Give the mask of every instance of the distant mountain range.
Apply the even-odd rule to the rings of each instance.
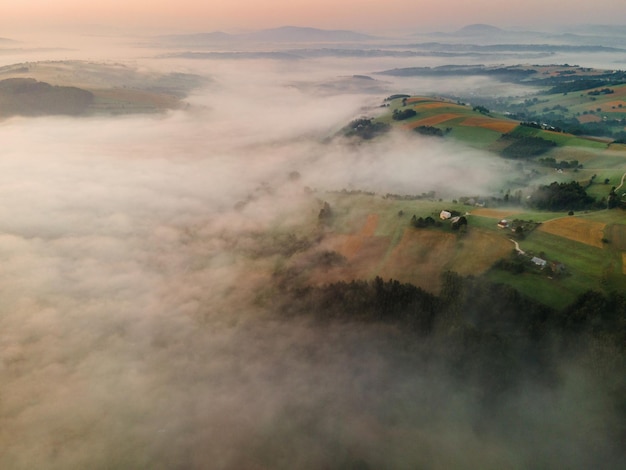
[[[531,38],[532,37],[545,37],[547,33],[541,33],[533,31],[513,31],[507,30],[488,24],[471,24],[452,32],[416,33],[412,36],[426,36],[444,38],[466,38],[472,40],[500,40],[508,38],[519,37]]]
[[[507,32],[497,27],[491,25],[483,24],[471,24],[473,25],[468,25],[462,28],[455,33],[452,34],[462,36],[471,35],[497,34],[499,34]]]
[[[564,44],[596,46],[605,46],[623,48],[626,31],[626,27],[614,25],[581,25],[568,27],[559,32],[546,32],[527,30],[508,30],[487,24],[471,24],[453,32],[419,33],[413,34],[414,37],[419,36],[423,37],[438,38],[438,40],[457,40],[461,38],[475,42],[495,44],[502,42],[517,43],[521,42],[530,43],[541,43]]]
[[[286,46],[292,59],[294,55],[301,56],[314,54],[300,51],[295,55],[294,50],[302,48],[306,44],[321,45],[325,48],[333,48],[333,54],[337,54],[339,45],[350,44],[358,44],[362,51],[352,52],[353,46],[345,47],[341,55],[359,56],[374,55],[399,56],[427,55],[414,50],[429,51],[431,55],[458,55],[520,52],[529,53],[586,52],[622,52],[625,48],[626,28],[587,25],[557,32],[545,32],[525,30],[508,30],[487,24],[471,24],[453,32],[417,33],[410,36],[421,39],[417,44],[392,44],[389,37],[380,37],[347,30],[329,30],[306,27],[288,26],[245,33],[234,34],[219,31],[191,34],[179,34],[154,37],[160,46],[194,49],[223,50],[254,52],[248,49],[250,45],[275,46],[284,54]],[[403,47],[413,50],[400,53],[396,50]],[[245,58],[242,54],[232,58]]]
[[[291,43],[320,42],[332,43],[337,42],[361,42],[378,39],[374,36],[345,30],[327,30],[305,27],[286,26],[278,28],[267,29],[249,33],[235,34],[230,34],[222,32],[214,32],[191,34],[170,35],[157,37],[160,41],[175,45],[192,45],[239,42]]]

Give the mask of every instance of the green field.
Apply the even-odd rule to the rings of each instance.
[[[314,243],[292,259],[287,257],[278,263],[282,269],[303,265],[302,259],[313,259],[319,250],[335,251],[344,261],[338,266],[321,268],[306,262],[307,269],[299,275],[313,283],[370,279],[380,276],[410,283],[437,292],[440,277],[447,269],[466,275],[484,275],[492,281],[509,285],[549,306],[562,309],[590,288],[605,292],[622,288],[626,282],[622,269],[622,253],[626,248],[626,217],[620,209],[584,212],[571,219],[563,212],[526,211],[515,208],[483,209],[436,199],[398,200],[373,194],[338,192],[317,193],[311,204],[324,199],[332,207],[333,219],[323,226],[323,235],[319,244]],[[537,228],[519,240],[511,230],[498,228],[497,223],[502,217],[540,222],[563,220],[606,224],[605,233],[615,241],[600,247],[548,233]],[[563,267],[558,276],[551,276],[538,269],[519,274],[492,268],[498,260],[510,257],[515,251],[514,238],[529,257],[537,256]],[[299,228],[277,226],[272,232],[276,239],[283,239],[285,230],[306,238],[317,225],[315,209],[311,209],[308,223]],[[467,214],[468,228],[460,232],[452,230],[449,222],[441,221],[438,216],[443,209]],[[412,215],[433,218],[439,226],[421,229],[411,226]],[[612,228],[617,225],[623,226],[624,230]]]

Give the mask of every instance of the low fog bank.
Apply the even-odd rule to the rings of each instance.
[[[121,468],[311,468],[518,468],[547,467],[590,468],[598,462],[617,468],[618,455],[611,433],[610,408],[578,367],[564,367],[554,387],[529,383],[487,408],[471,383],[460,385],[434,360],[427,363],[411,352],[426,346],[411,342],[391,326],[339,324],[321,326],[304,317],[290,320],[264,308],[258,298],[271,282],[274,259],[251,260],[235,250],[239,234],[316,219],[320,204],[304,190],[305,185],[318,191],[344,189],[417,194],[428,190],[457,195],[488,191],[502,168],[483,153],[434,140],[395,132],[375,142],[357,142],[333,137],[342,125],[379,102],[366,95],[313,96],[283,85],[286,76],[274,72],[256,75],[216,65],[213,86],[189,98],[190,109],[161,116],[75,119],[62,118],[12,119],[1,122],[0,197],[0,468]],[[295,170],[302,176],[296,183],[288,177]],[[249,201],[242,211],[233,208],[241,200]]]

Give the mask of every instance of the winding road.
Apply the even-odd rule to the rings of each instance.
[[[514,243],[517,253],[522,255],[526,253],[522,250],[521,249],[518,242],[513,239],[509,239],[510,241]]]
[[[620,185],[617,187],[616,187],[615,191],[619,190],[624,184],[625,178],[626,178],[626,174],[625,172],[623,176],[622,176]]]

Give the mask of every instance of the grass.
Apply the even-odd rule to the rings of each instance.
[[[520,243],[523,250],[535,254],[545,253],[547,259],[564,263],[572,274],[570,285],[577,285],[585,289],[590,288],[597,284],[602,271],[603,262],[606,257],[606,253],[603,249],[541,231],[536,230]]]
[[[576,300],[577,294],[566,286],[559,280],[550,279],[533,273],[514,274],[507,272],[493,269],[489,271],[486,276],[490,281],[510,285],[522,293],[546,305],[556,309],[562,309]]]
[[[566,146],[573,147],[605,150],[608,146],[606,143],[590,139],[573,136],[570,134],[560,133],[542,130],[537,135],[538,137],[555,142],[558,145],[564,147]]]
[[[501,137],[501,133],[488,129],[479,127],[461,126],[446,126],[448,127],[452,127],[452,131],[448,135],[453,138],[476,148],[483,149],[487,149],[491,146]]]
[[[347,194],[329,193],[322,198],[329,201],[335,215],[332,227],[339,244],[350,241],[355,245],[353,266],[335,274],[335,280],[347,280],[350,275],[372,276],[377,275],[412,282],[425,288],[437,289],[439,275],[448,268],[464,274],[485,275],[492,281],[506,283],[545,304],[561,309],[589,289],[604,291],[623,289],[625,277],[622,259],[626,248],[626,218],[621,210],[577,211],[572,220],[566,211],[550,212],[505,207],[492,212],[446,201],[430,200],[394,200],[363,194]],[[558,173],[552,168],[540,166],[528,160],[519,160],[520,170],[510,169],[502,179],[503,189],[520,188],[527,194],[537,185],[576,180],[585,185],[595,173],[596,179],[587,191],[598,198],[605,197],[612,186],[617,185],[626,169],[626,146],[611,145],[595,140],[518,125],[511,133],[520,136],[537,136],[556,142],[558,146],[546,154],[558,160],[577,160],[585,166],[577,171],[568,170]],[[405,128],[430,118],[435,127],[451,130],[446,136],[471,146],[497,153],[501,133],[496,130],[496,124],[507,121],[489,118],[466,107],[433,99],[424,98],[408,105],[418,113],[414,118],[397,122],[391,120],[391,111],[379,118]],[[544,222],[556,219],[550,230],[535,230],[519,241],[521,248],[525,251],[565,265],[566,273],[553,280],[543,273],[526,273],[518,275],[490,268],[499,259],[510,255],[514,249],[511,231],[496,227],[499,218]],[[415,229],[410,226],[411,216],[436,218],[442,209],[457,210],[462,213],[469,212],[467,234],[453,233],[446,224],[439,228]],[[374,236],[364,237],[359,234],[371,216],[378,217]],[[519,184],[513,186],[507,180],[516,176],[527,176],[534,169],[531,179],[521,178]],[[396,100],[389,109],[401,107],[401,100]],[[438,116],[445,116],[445,121],[436,124]],[[571,96],[563,96],[573,102],[577,100]],[[604,178],[609,178],[609,185],[604,184]],[[602,242],[601,238],[609,239],[610,243]]]
[[[562,308],[575,300],[577,296],[589,289],[604,291],[623,288],[622,254],[626,245],[626,218],[623,211],[617,210],[582,213],[573,219],[584,227],[586,220],[607,225],[603,233],[615,242],[596,247],[539,230],[534,231],[518,242],[524,251],[565,264],[566,274],[552,280],[542,273],[527,273],[516,275],[491,268],[497,260],[508,256],[514,251],[512,232],[498,228],[496,224],[502,213],[509,219],[544,221],[558,218],[560,224],[569,218],[562,212],[523,211],[518,213],[519,208],[503,208],[499,210],[480,209],[439,200],[399,200],[361,193],[317,193],[315,200],[329,201],[334,216],[320,247],[314,246],[309,250],[335,250],[347,257],[347,264],[327,269],[310,265],[305,273],[314,284],[357,279],[370,279],[376,276],[412,283],[433,292],[439,291],[441,273],[449,269],[464,275],[484,275],[493,282],[505,283],[549,306]],[[442,209],[457,210],[462,213],[483,210],[485,215],[469,214],[466,234],[451,231],[446,223],[437,228],[415,229],[410,225],[411,216],[424,217],[431,216],[436,219]],[[316,210],[307,212],[311,221],[306,225],[312,231],[317,224]],[[373,233],[363,234],[364,227],[374,228],[373,220],[377,221]],[[286,256],[281,262],[286,268],[293,262]],[[298,254],[300,260],[306,260],[312,252]],[[285,231],[298,231],[292,226],[284,226]]]
[[[603,222],[594,221],[580,217],[565,217],[546,222],[540,226],[539,230],[545,232],[565,238],[580,242],[584,244],[594,246],[599,248],[603,248],[604,231],[606,224]]]

